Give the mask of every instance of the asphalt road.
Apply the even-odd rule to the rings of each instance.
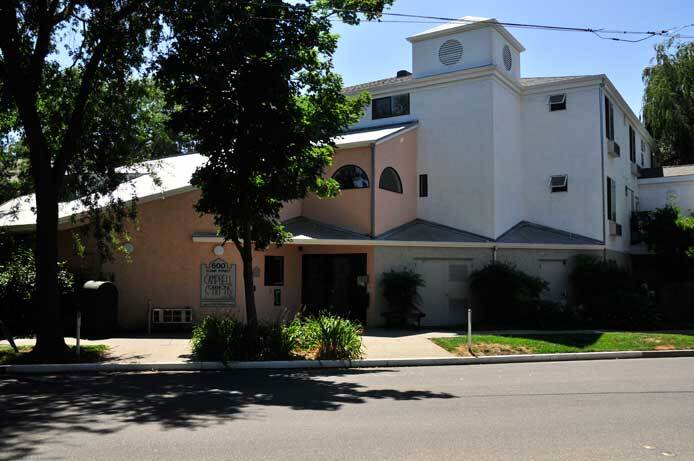
[[[0,378],[0,459],[82,459],[86,460],[263,459],[291,460],[328,459],[603,460],[655,460],[672,458],[694,461],[694,359],[690,358],[607,361],[296,372],[151,373]]]

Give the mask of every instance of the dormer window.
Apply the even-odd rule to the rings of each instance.
[[[550,179],[550,187],[552,193],[557,192],[568,192],[568,175],[553,175]]]
[[[410,100],[409,93],[379,98],[372,99],[372,119],[379,119],[407,115],[410,113]]]
[[[549,110],[552,111],[566,110],[566,94],[557,94],[555,95],[550,95],[548,99]]]

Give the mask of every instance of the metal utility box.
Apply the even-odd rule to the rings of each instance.
[[[106,281],[95,281],[91,280],[86,282],[83,286],[80,293],[79,309],[82,317],[82,329],[86,335],[105,335],[114,332],[118,326],[118,291],[116,287],[112,282]]]

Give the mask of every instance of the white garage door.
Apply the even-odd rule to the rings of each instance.
[[[466,322],[467,310],[469,303],[469,275],[472,269],[472,260],[462,259],[418,259],[416,263],[416,270],[424,279],[426,286],[419,290],[422,299],[420,308],[427,315],[422,320],[422,325],[445,325],[462,324]]]

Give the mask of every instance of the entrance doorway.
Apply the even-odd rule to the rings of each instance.
[[[351,320],[356,320],[366,326],[366,315],[369,299],[366,285],[367,265],[367,254],[304,254],[302,258],[302,303],[310,313],[317,313],[322,310],[326,310]]]

